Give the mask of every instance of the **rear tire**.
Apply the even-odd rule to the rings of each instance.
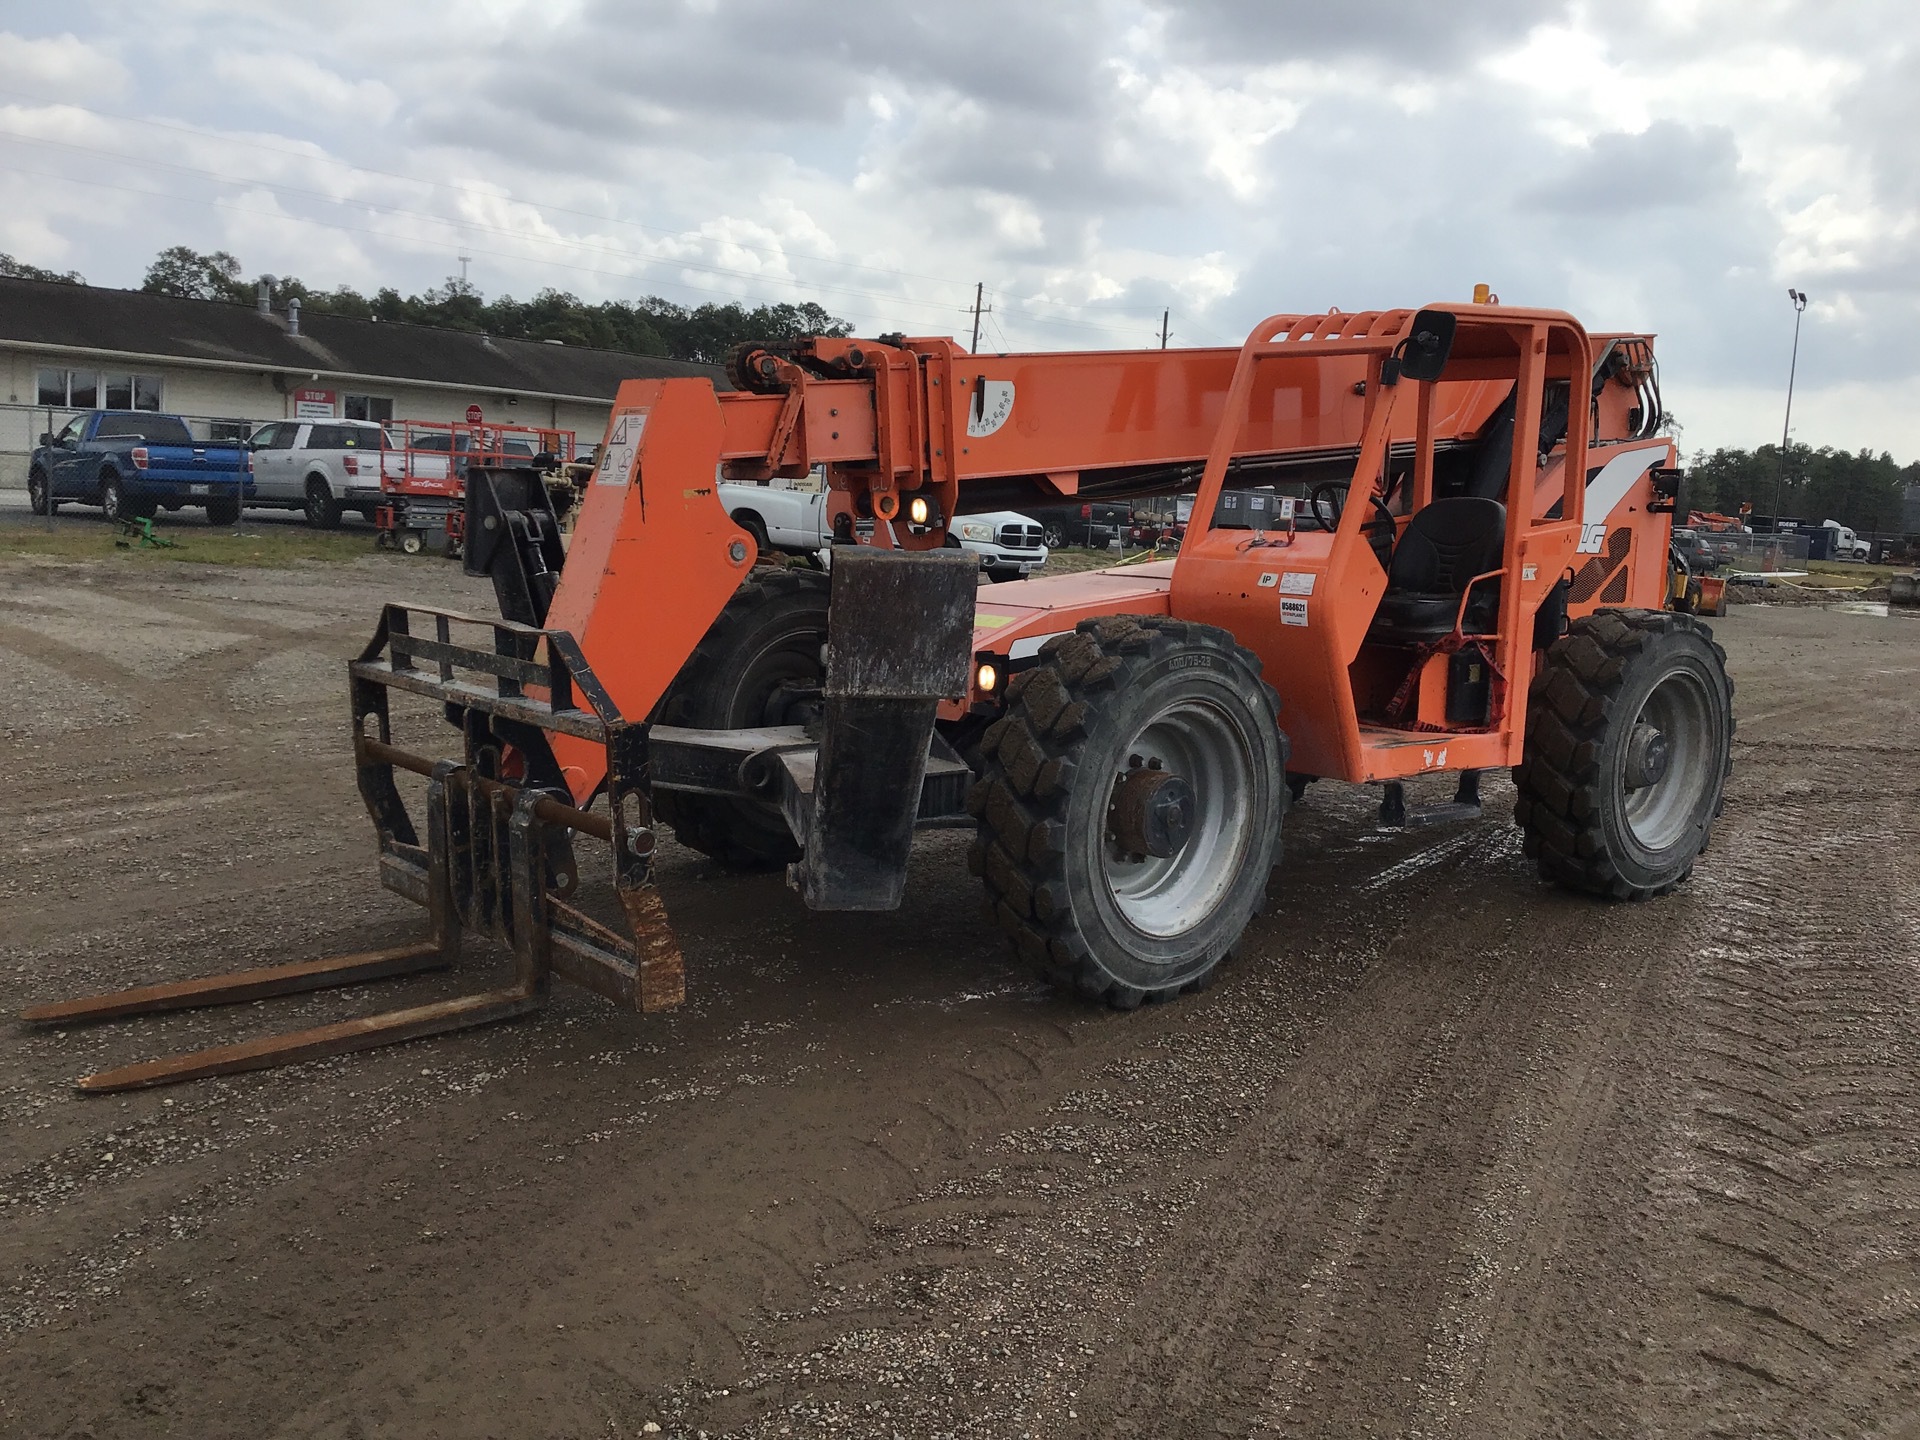
[[[1632,901],[1665,894],[1688,879],[1722,809],[1731,760],[1733,686],[1710,628],[1691,615],[1657,611],[1607,610],[1575,620],[1549,651],[1531,686],[1523,763],[1515,769],[1516,817],[1542,876],[1573,890]]]
[[[142,502],[128,496],[120,479],[108,473],[102,477],[100,487],[100,506],[105,517],[110,521],[118,522],[152,517],[156,508],[152,501]]]
[[[1285,738],[1277,726],[1278,699],[1261,679],[1259,660],[1216,628],[1156,617],[1117,616],[1090,621],[1041,649],[1042,662],[1009,683],[1007,711],[980,739],[981,775],[968,800],[979,826],[969,865],[984,881],[995,917],[1022,957],[1055,987],[1126,1009],[1202,987],[1264,904],[1288,799]],[[1139,819],[1129,826],[1127,793],[1143,780],[1154,795],[1156,770],[1187,782],[1180,842],[1168,853],[1140,851]]]
[[[753,571],[729,601],[682,668],[655,715],[658,723],[704,729],[732,729],[763,725],[803,723],[811,716],[792,695],[792,687],[818,686],[824,678],[822,655],[827,635],[829,577],[814,571],[770,568]],[[654,795],[655,814],[672,826],[681,843],[735,869],[762,870],[800,859],[799,848],[777,806],[746,799],[659,790]]]
[[[314,476],[308,479],[305,489],[304,514],[309,525],[321,529],[336,529],[340,523],[342,508],[337,498],[332,495],[329,485],[322,477]]]
[[[48,478],[45,472],[35,468],[29,473],[28,486],[31,510],[34,515],[45,516],[56,513],[61,502],[52,495]]]
[[[230,499],[210,500],[205,508],[208,525],[217,528],[225,528],[237,525],[241,514],[241,505],[238,500]]]

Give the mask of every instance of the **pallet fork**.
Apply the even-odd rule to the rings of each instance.
[[[653,838],[644,774],[647,730],[621,717],[567,633],[388,604],[372,643],[350,667],[358,784],[378,832],[382,884],[428,909],[429,936],[414,944],[116,992],[27,1009],[20,1018],[33,1024],[66,1025],[250,1001],[445,968],[457,959],[467,930],[509,945],[515,961],[511,982],[497,989],[100,1072],[77,1082],[84,1093],[111,1093],[322,1058],[513,1018],[542,1007],[556,973],[640,1012],[673,1008],[683,997],[682,961],[651,873]],[[609,812],[589,813],[575,807],[563,785],[511,782],[500,775],[503,731],[525,746],[549,730],[598,741],[608,754]],[[390,688],[425,694],[459,706],[465,718],[466,763],[428,761],[393,745],[387,700]],[[616,887],[631,933],[619,935],[568,904],[577,879],[571,840],[580,833],[610,846]],[[395,769],[421,774],[428,780],[424,844],[395,786]],[[476,626],[492,630],[491,650],[454,643],[453,629]]]

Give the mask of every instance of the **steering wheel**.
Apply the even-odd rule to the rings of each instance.
[[[1348,488],[1346,482],[1334,481],[1321,483],[1311,491],[1308,500],[1309,508],[1322,529],[1328,531],[1335,530],[1344,511],[1344,503]],[[1391,533],[1397,526],[1397,518],[1386,500],[1376,492],[1369,497],[1376,514],[1362,525],[1362,531],[1371,535],[1375,532]]]

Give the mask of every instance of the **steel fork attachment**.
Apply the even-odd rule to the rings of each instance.
[[[110,1093],[317,1059],[510,1019],[543,1006],[555,973],[628,1008],[650,1012],[675,1007],[685,994],[682,961],[651,873],[654,845],[646,777],[647,729],[624,721],[567,633],[389,604],[373,640],[350,669],[358,784],[378,833],[381,883],[429,910],[430,937],[415,944],[147,987],[27,1009],[20,1017],[29,1023],[63,1025],[257,1000],[449,967],[467,929],[504,941],[515,956],[512,982],[502,988],[104,1071],[77,1082],[84,1093]],[[427,761],[392,744],[388,690],[406,690],[440,700],[466,736],[466,763]],[[576,832],[607,842],[630,938],[598,923],[567,903],[578,881],[571,843]],[[545,737],[557,732],[606,745],[608,814],[575,808]],[[396,768],[427,777],[426,840],[423,845],[394,781]],[[454,644],[454,625],[491,629],[492,650]],[[510,781],[500,775],[503,745],[510,745],[523,774]],[[413,633],[419,618],[432,622],[432,637]]]

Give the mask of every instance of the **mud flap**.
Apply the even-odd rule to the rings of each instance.
[[[828,629],[824,725],[817,754],[792,756],[783,785],[783,809],[803,848],[803,858],[789,868],[789,880],[810,908],[825,910],[888,910],[900,905],[938,703],[967,690],[979,562],[970,552],[941,550],[915,554],[844,545],[834,551]]]

